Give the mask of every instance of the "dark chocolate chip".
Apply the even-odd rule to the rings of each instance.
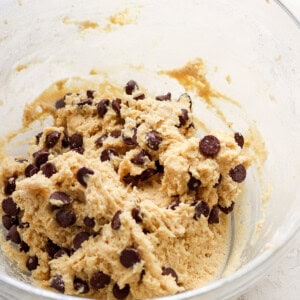
[[[94,95],[95,91],[93,90],[87,90],[86,93],[87,97],[91,99],[94,99]]]
[[[75,277],[73,281],[73,286],[74,290],[78,291],[81,294],[88,293],[89,291],[89,286],[87,282],[87,281],[84,280],[78,277]]]
[[[54,131],[50,133],[46,136],[45,144],[48,149],[54,147],[57,143],[61,135],[61,133],[57,131]]]
[[[37,167],[41,167],[40,166],[48,161],[48,158],[50,154],[48,150],[49,149],[42,149],[38,151],[34,153],[33,152],[33,156],[35,160],[35,164]]]
[[[35,136],[36,140],[36,145],[38,145],[43,134],[43,132],[40,132]]]
[[[112,101],[112,109],[118,114],[116,115],[120,115],[121,107],[121,99],[117,99],[119,98],[115,99]]]
[[[215,136],[211,135],[207,135],[200,141],[199,145],[199,149],[201,153],[205,156],[209,157],[213,157],[218,154],[218,153],[220,150],[220,142]]]
[[[181,109],[181,114],[179,116],[179,127],[185,126],[188,120],[189,120],[188,111],[187,109]]]
[[[212,187],[216,188],[221,184],[222,180],[222,174],[220,174],[218,180],[218,182]]]
[[[154,130],[152,130],[146,134],[146,142],[148,147],[153,150],[158,150],[159,148],[160,143],[162,142],[162,137],[161,139],[160,133]]]
[[[91,217],[86,216],[83,221],[85,225],[85,226],[93,228],[95,225],[95,219],[93,218],[89,218]]]
[[[110,276],[100,271],[96,271],[98,272],[93,273],[90,279],[90,284],[93,289],[97,290],[105,288],[110,282],[111,280]]]
[[[118,156],[118,154],[116,150],[117,149],[112,148],[108,148],[103,150],[100,156],[100,159],[103,163],[104,161],[108,161],[110,160],[112,156]]]
[[[32,164],[30,164],[25,168],[25,172],[24,172],[26,177],[30,177],[37,173],[38,173],[39,169],[38,167]]]
[[[143,278],[145,275],[145,269],[143,269],[140,275],[140,278],[138,283],[142,283],[143,279]]]
[[[77,249],[81,248],[83,242],[87,241],[89,239],[90,235],[88,232],[81,232],[77,234],[76,235],[73,240],[73,247],[75,250],[79,250]]]
[[[156,100],[161,101],[166,101],[171,100],[171,93],[170,92],[164,95],[160,95],[155,98]]]
[[[130,80],[129,83],[128,81],[125,87],[125,91],[127,95],[132,95],[133,92],[139,89],[138,85],[134,80]]]
[[[141,93],[143,94],[141,94],[132,98],[135,100],[144,100],[145,98],[145,94]]]
[[[50,195],[49,200],[50,203],[55,206],[61,206],[65,205],[70,204],[72,200],[71,200],[70,196],[63,192],[55,192]]]
[[[167,276],[167,275],[171,275],[174,279],[175,277],[176,284],[178,281],[178,276],[174,269],[170,267],[162,267],[162,275]]]
[[[76,220],[76,216],[74,212],[72,210],[64,208],[60,208],[56,213],[56,220],[59,225],[63,227],[68,227],[74,224],[75,224]]]
[[[190,178],[188,182],[188,186],[189,190],[196,190],[200,185],[201,187],[201,181],[198,179],[197,179],[191,175],[190,174]]]
[[[146,158],[147,156],[150,161],[151,159],[151,155],[144,150],[141,150],[138,154],[131,159],[131,162],[138,165],[142,165],[146,162]]]
[[[119,130],[115,130],[111,132],[110,135],[111,136],[114,138],[119,138],[121,135],[121,131]]]
[[[243,148],[244,142],[244,138],[242,134],[238,132],[237,131],[234,135],[234,138],[237,144],[242,148]]]
[[[16,216],[4,215],[2,217],[2,223],[5,229],[6,228],[8,230],[14,225],[18,225],[18,218]]]
[[[2,204],[2,208],[4,212],[8,215],[13,216],[17,216],[19,212],[19,208],[18,208],[16,203],[14,202],[12,197],[8,197],[8,198],[3,199]]]
[[[77,106],[92,105],[93,102],[91,98],[89,98],[85,99],[80,100],[79,104],[78,102],[77,105]]]
[[[168,207],[170,209],[175,210],[177,206],[178,207],[180,205],[181,201],[178,199],[177,199],[172,202],[171,203]]]
[[[61,144],[62,142],[62,147],[65,148],[69,147],[70,144],[69,139],[69,135],[68,137],[67,133],[64,132],[64,134]]]
[[[54,164],[49,162],[45,163],[45,164],[41,166],[41,170],[44,175],[48,178],[49,178],[56,173],[57,173],[57,171]]]
[[[159,160],[156,160],[155,163],[156,169],[159,174],[163,174],[164,172],[164,166],[160,164]]]
[[[31,256],[27,259],[26,266],[29,271],[31,271],[35,270],[38,266],[38,257],[36,256]]]
[[[144,234],[146,235],[150,233],[150,231],[148,229],[144,228],[143,231]]]
[[[87,187],[86,177],[90,175],[93,175],[94,173],[95,172],[91,169],[86,167],[84,167],[80,168],[77,172],[77,179],[78,181],[82,186]]]
[[[71,252],[69,249],[65,248],[61,248],[61,249],[57,251],[54,255],[53,259],[57,259],[63,256],[64,255],[70,256]]]
[[[196,220],[198,220],[202,214],[203,215],[206,217],[210,216],[209,215],[210,209],[208,205],[205,201],[201,201],[200,199],[195,205],[195,213],[193,217]]]
[[[5,184],[4,189],[4,193],[8,195],[12,194],[15,191],[16,187],[16,178],[14,177],[10,177]]]
[[[25,242],[23,241],[21,241],[19,248],[20,252],[28,253],[30,249],[29,245]]]
[[[110,101],[107,99],[102,99],[97,105],[97,109],[98,115],[102,118],[104,117],[108,110],[108,108]]]
[[[56,109],[60,109],[65,107],[65,99],[63,98],[58,100],[57,100],[55,104]]]
[[[133,218],[137,223],[141,223],[142,221],[141,212],[141,208],[139,207],[134,207],[131,212],[131,214]]]
[[[235,202],[232,202],[230,206],[228,207],[224,207],[219,204],[218,205],[219,208],[223,213],[228,214],[232,212],[234,208]]]
[[[156,169],[149,168],[145,170],[139,175],[139,179],[142,181],[144,181],[148,179],[157,173]]]
[[[140,254],[139,254],[138,250],[132,247],[128,247],[128,248],[123,249],[120,255],[120,261],[122,265],[126,268],[130,268],[137,263],[139,263],[141,260]]]
[[[124,183],[128,184],[132,184],[132,186],[136,186],[137,185],[139,180],[139,176],[133,176],[128,173],[128,174],[123,177],[123,179]]]
[[[121,223],[120,216],[122,212],[121,210],[118,210],[114,215],[111,222],[111,227],[113,230],[117,230],[121,227]]]
[[[124,143],[128,145],[136,145],[137,143],[137,129],[135,128],[133,129],[133,133],[132,137],[128,137],[123,134],[122,137]]]
[[[64,293],[65,289],[65,285],[63,279],[61,275],[56,275],[56,277],[55,275],[51,281],[50,286],[58,291],[62,293]]]
[[[78,134],[73,134],[69,139],[70,148],[73,149],[74,149],[78,148],[83,147],[83,139],[82,135]]]
[[[48,240],[45,245],[45,250],[49,256],[49,257],[53,259],[55,254],[61,249],[61,247],[54,243],[53,242],[52,240],[48,239]]]
[[[208,223],[211,224],[215,224],[219,223],[219,210],[218,205],[214,205],[211,210],[210,215],[209,213]]]
[[[96,146],[101,147],[103,146],[103,142],[105,141],[106,138],[107,140],[108,134],[103,134],[103,135],[98,138],[97,138],[95,142]]]
[[[246,171],[245,167],[241,164],[240,164],[235,167],[231,169],[230,168],[229,174],[233,181],[240,183],[245,180],[246,176]]]
[[[13,242],[14,243],[19,244],[21,243],[21,239],[16,225],[12,225],[7,234],[6,238],[7,242],[9,240]]]
[[[117,283],[115,283],[112,290],[113,294],[114,297],[118,300],[122,300],[126,299],[130,292],[130,288],[129,284],[127,284],[121,289]]]

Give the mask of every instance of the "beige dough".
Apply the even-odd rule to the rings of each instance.
[[[231,169],[241,164],[247,168],[251,162],[247,150],[239,146],[235,140],[234,133],[211,132],[220,142],[220,151],[213,157],[208,157],[199,152],[199,142],[204,137],[197,137],[197,126],[193,124],[193,116],[188,96],[172,95],[172,100],[158,101],[141,88],[129,95],[121,88],[106,84],[95,91],[92,103],[81,106],[77,104],[88,96],[84,90],[65,96],[65,107],[52,111],[54,118],[53,127],[45,127],[38,143],[33,139],[28,150],[28,162],[17,161],[12,157],[5,158],[1,163],[1,200],[11,196],[19,209],[18,217],[19,221],[18,232],[22,241],[30,247],[27,253],[17,251],[20,246],[8,241],[3,247],[7,254],[18,262],[23,269],[27,271],[28,258],[37,256],[38,266],[31,272],[36,284],[50,289],[54,276],[61,276],[65,293],[103,299],[116,299],[113,289],[116,283],[121,289],[129,284],[130,292],[126,299],[141,299],[168,295],[199,287],[210,282],[218,277],[226,261],[230,241],[229,222],[230,216],[219,210],[219,222],[208,222],[209,216],[202,215],[195,219],[195,200],[201,200],[209,205],[211,215],[212,207],[229,207],[241,191],[241,184],[235,182],[229,174]],[[48,162],[55,166],[56,172],[48,179],[41,170],[29,177],[24,176],[25,167],[35,162],[32,154],[46,147],[46,136],[54,131],[61,133],[57,143],[49,149]],[[55,217],[64,204],[49,198],[55,192],[64,192],[70,197],[70,203],[64,206],[76,214],[76,222],[69,227],[62,227]],[[62,147],[64,133],[70,137],[74,134],[82,135],[84,154]],[[121,251],[127,247],[135,248],[140,258],[133,266],[125,267],[120,260]],[[103,288],[95,290],[90,282],[93,275],[98,270],[110,276],[110,282]],[[45,248],[49,239],[59,247],[67,248],[71,253],[57,258],[50,257]],[[149,148],[146,135],[153,130],[157,131],[161,139],[157,150]],[[75,252],[73,240],[79,232],[89,232],[89,237]],[[93,174],[84,177],[85,187],[77,180],[77,171],[83,167],[93,170]],[[110,99],[106,114],[101,117],[97,111],[97,105],[101,99]],[[16,188],[10,196],[3,191],[10,177],[16,177]],[[157,170],[158,163],[165,169],[144,180],[137,180],[145,170]],[[83,293],[83,288],[74,289],[74,277],[84,280],[89,286],[89,292]],[[106,148],[114,148],[118,156],[110,155],[108,160],[100,161],[101,155]],[[141,165],[131,161],[142,149],[147,152]],[[112,229],[112,218],[118,210],[122,211],[119,216],[120,228]],[[121,98],[120,116],[112,107],[112,99]],[[191,177],[201,181],[200,186],[190,191],[188,184]],[[124,144],[123,136],[131,138],[136,129],[136,145]],[[179,279],[162,273],[166,268],[173,268]],[[181,109],[186,109],[188,118],[180,127]],[[93,218],[96,226],[88,227],[84,222],[85,217]],[[139,222],[132,216],[132,209],[140,207]],[[108,135],[101,146],[96,146],[95,141],[104,134]],[[113,130],[121,130],[121,137],[109,136]],[[146,99],[134,100],[143,93]],[[133,182],[124,181],[127,175]],[[221,173],[222,181],[217,185]],[[7,213],[1,208],[2,216]]]

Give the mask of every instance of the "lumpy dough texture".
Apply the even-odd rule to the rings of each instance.
[[[21,268],[31,272],[36,284],[64,293],[104,299],[142,299],[173,294],[198,287],[215,279],[219,274],[226,260],[229,241],[228,216],[241,189],[241,184],[250,161],[247,150],[237,143],[234,133],[211,132],[205,137],[196,137],[197,128],[194,124],[190,97],[186,94],[174,98],[169,94],[151,97],[132,80],[123,89],[107,84],[95,91],[68,94],[53,104],[54,124],[32,139],[28,152],[28,161],[7,157],[1,163],[2,204],[1,209],[5,240],[3,249],[18,262]]]

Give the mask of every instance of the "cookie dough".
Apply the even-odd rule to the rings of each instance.
[[[62,293],[102,299],[142,299],[169,295],[202,286],[218,277],[226,261],[230,241],[229,214],[234,208],[234,202],[241,191],[247,168],[250,164],[250,157],[244,146],[244,137],[239,133],[212,132],[204,136],[197,136],[197,123],[193,122],[192,101],[187,93],[177,97],[167,93],[154,97],[132,80],[123,88],[107,84],[96,90],[90,90],[67,94],[53,104],[53,126],[46,127],[34,137],[29,146],[27,158],[6,157],[1,163],[1,211],[5,242],[2,248],[25,270],[31,273],[36,284]]]

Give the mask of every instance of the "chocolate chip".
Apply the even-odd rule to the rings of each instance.
[[[143,231],[144,234],[146,235],[150,233],[150,231],[148,229],[144,228]]]
[[[128,81],[125,87],[125,91],[127,95],[132,95],[133,92],[139,89],[138,85],[134,80],[130,80],[129,83]]]
[[[66,135],[68,134],[64,132],[64,135],[62,141],[62,147],[65,148],[69,147],[70,144],[68,135]]]
[[[230,168],[229,174],[233,181],[240,183],[245,180],[246,176],[246,171],[245,167],[241,164],[240,164],[235,167],[231,169]]]
[[[151,159],[151,155],[144,150],[141,150],[138,154],[131,159],[131,162],[138,165],[142,165],[146,162],[146,158],[147,156],[150,161]]]
[[[165,95],[160,95],[155,98],[156,100],[161,101],[166,101],[171,100],[171,93],[170,92]]]
[[[101,147],[103,146],[103,142],[107,139],[108,135],[109,134],[103,134],[103,135],[98,138],[97,138],[95,142],[96,146]]]
[[[188,111],[187,109],[181,109],[181,114],[179,116],[179,127],[181,127],[185,125],[186,125],[187,121],[189,120]]]
[[[7,242],[9,240],[13,242],[14,243],[19,244],[21,243],[21,239],[16,225],[12,225],[7,234],[6,238]]]
[[[155,163],[156,169],[159,174],[163,174],[164,172],[164,166],[160,164],[159,160],[156,160]]]
[[[5,229],[6,228],[8,230],[14,225],[18,225],[18,218],[16,216],[4,215],[2,217],[2,223]]]
[[[87,216],[88,217],[85,217],[83,221],[85,225],[85,226],[93,228],[95,225],[95,219],[93,218],[91,218]]]
[[[86,93],[87,97],[91,99],[94,99],[94,95],[95,91],[93,90],[87,90]]]
[[[219,210],[218,205],[214,205],[212,208],[212,209],[209,215],[208,222],[210,224],[219,223]]]
[[[230,206],[228,207],[224,207],[219,204],[218,205],[219,208],[223,213],[228,214],[233,211],[235,203],[236,202],[232,202]]]
[[[141,94],[132,98],[135,100],[144,100],[145,98],[145,94],[141,93],[143,94]]]
[[[79,233],[74,237],[73,242],[73,246],[75,250],[79,250],[77,249],[81,248],[83,242],[87,241],[89,239],[90,235],[88,232],[81,232]]]
[[[133,218],[137,223],[141,223],[142,221],[141,212],[141,208],[139,207],[134,207],[131,212],[131,214]]]
[[[153,150],[158,150],[159,148],[160,143],[162,142],[162,137],[161,139],[160,133],[154,130],[152,130],[146,134],[146,142],[148,147]]]
[[[65,205],[70,204],[72,200],[71,200],[70,196],[63,192],[55,192],[50,195],[49,200],[50,203],[55,206],[61,206]]]
[[[86,177],[89,175],[93,175],[94,173],[95,172],[91,169],[86,167],[84,167],[80,168],[77,172],[77,179],[80,184],[85,187],[87,187]]]
[[[73,281],[73,286],[74,290],[78,291],[81,294],[88,293],[89,291],[89,286],[87,282],[82,279],[78,277],[75,277]]]
[[[176,284],[178,281],[178,276],[174,269],[170,267],[162,267],[162,275],[167,276],[167,275],[171,275],[174,279],[175,277]]]
[[[29,164],[25,169],[25,171],[24,172],[26,177],[30,177],[37,173],[38,173],[39,169],[38,167],[32,164]]]
[[[123,249],[120,255],[120,260],[121,264],[126,268],[129,268],[138,263],[141,261],[141,258],[139,253],[137,249],[130,247]]]
[[[104,161],[108,161],[110,160],[112,156],[118,156],[118,155],[117,151],[113,148],[108,148],[103,150],[100,156],[100,159],[103,163]]]
[[[118,210],[114,215],[111,222],[111,227],[113,230],[117,230],[121,227],[121,223],[120,216],[122,212],[121,210]]]
[[[23,241],[21,241],[19,248],[20,252],[28,253],[30,249],[29,245]]]
[[[79,100],[81,101],[78,103],[77,102],[77,106],[92,105],[93,102],[92,99],[88,98],[86,99]]]
[[[73,134],[69,139],[70,148],[73,149],[79,148],[83,146],[83,139],[82,135],[78,134]]]
[[[170,209],[175,210],[177,206],[178,207],[180,205],[181,201],[178,199],[177,199],[172,202],[171,203],[168,207]]]
[[[148,168],[142,172],[139,176],[139,179],[142,181],[144,181],[148,179],[157,173],[156,169]]]
[[[114,138],[119,138],[121,135],[121,131],[119,130],[115,130],[111,132],[110,135],[111,136]]]
[[[218,180],[218,182],[212,187],[216,188],[221,184],[222,180],[222,174],[220,174]]]
[[[71,149],[73,151],[78,153],[82,155],[84,152],[84,148],[80,147]]]
[[[2,208],[5,213],[10,216],[17,216],[19,212],[19,208],[18,208],[16,203],[14,202],[12,197],[8,197],[8,198],[3,199],[2,204]]]
[[[238,132],[237,131],[234,135],[234,138],[237,144],[242,148],[243,148],[244,142],[244,138],[242,134]]]
[[[136,186],[137,185],[139,180],[139,176],[133,176],[128,173],[128,174],[123,177],[123,179],[124,183],[128,184],[132,184],[132,186]]]
[[[36,256],[31,256],[27,259],[26,266],[29,271],[31,271],[35,270],[38,266],[38,257]]]
[[[55,104],[56,109],[60,109],[65,107],[65,98],[63,98],[58,100],[57,100]]]
[[[145,275],[145,269],[143,269],[140,275],[140,278],[138,283],[142,283],[143,279],[143,278]]]
[[[133,129],[133,133],[132,137],[128,137],[123,134],[122,137],[124,143],[128,145],[136,145],[137,143],[137,129],[135,128]]]
[[[54,131],[50,133],[46,136],[45,144],[48,149],[54,147],[57,143],[61,135],[61,133],[57,131]]]
[[[74,224],[75,224],[76,220],[76,216],[74,212],[72,210],[64,208],[60,208],[56,213],[56,220],[59,225],[65,228],[70,226]]]
[[[49,149],[42,149],[38,151],[34,153],[33,152],[33,156],[35,160],[35,164],[38,168],[39,167],[43,164],[46,163],[50,154],[48,150]]]
[[[208,217],[209,215],[210,209],[207,203],[204,201],[199,200],[195,205],[195,213],[193,217],[196,221],[197,220],[199,219],[201,215],[205,215],[203,216]]]
[[[121,99],[117,99],[119,98],[115,99],[112,101],[112,109],[118,114],[116,115],[120,115],[121,105]]]
[[[200,185],[201,187],[201,181],[198,179],[197,179],[190,174],[190,178],[188,182],[188,186],[189,190],[196,190]]]
[[[102,118],[104,117],[108,110],[109,102],[109,100],[107,99],[102,99],[97,105],[97,109],[98,115]]]
[[[70,256],[71,252],[69,249],[65,248],[62,248],[56,252],[53,258],[53,259],[57,259],[63,256],[64,255]]]
[[[65,289],[65,285],[63,279],[61,275],[56,275],[56,277],[55,275],[51,281],[50,286],[58,291],[62,293],[64,293]]]
[[[57,171],[54,164],[48,162],[43,165],[42,164],[41,170],[44,175],[48,178],[49,178],[56,173],[57,173]]]
[[[40,132],[35,136],[36,140],[36,145],[38,145],[43,134],[43,132]]]
[[[45,250],[49,256],[49,257],[53,259],[55,254],[61,249],[61,247],[54,243],[53,242],[52,240],[48,239],[48,240],[45,245]]]
[[[220,142],[215,136],[211,135],[207,135],[200,141],[199,145],[199,149],[201,153],[205,156],[210,157],[214,157],[220,150]]]
[[[4,189],[4,193],[8,195],[12,194],[15,191],[16,187],[16,178],[14,177],[10,177],[5,184]]]
[[[130,288],[129,284],[127,284],[123,287],[125,288],[120,289],[119,285],[116,283],[115,283],[112,290],[114,296],[117,300],[121,300],[126,299],[130,292]]]
[[[105,288],[110,282],[111,280],[110,276],[100,271],[96,271],[98,272],[93,273],[90,279],[90,284],[93,289],[97,290]]]

